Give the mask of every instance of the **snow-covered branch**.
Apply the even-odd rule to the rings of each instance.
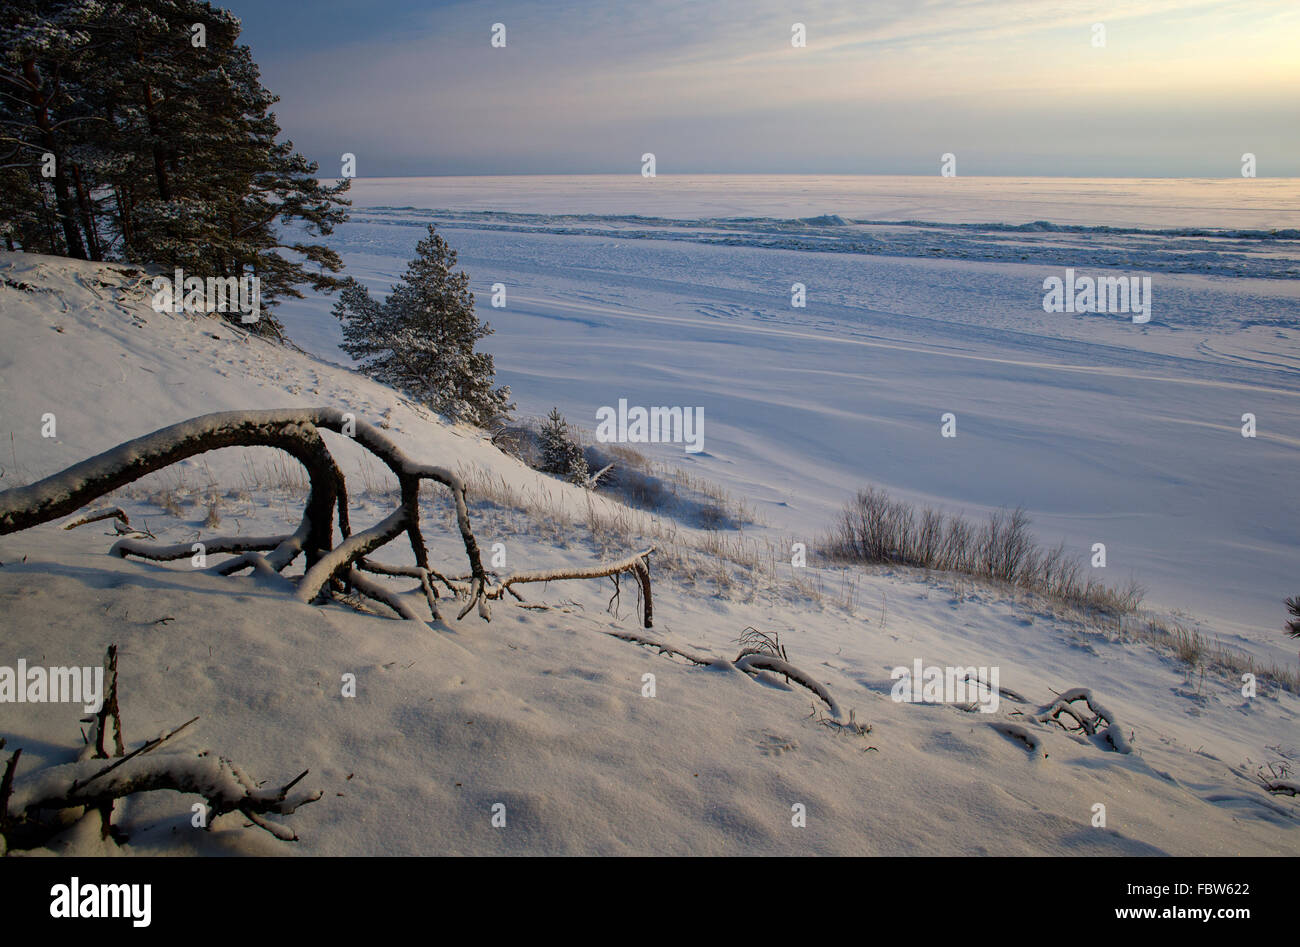
[[[271,446],[287,452],[300,462],[308,472],[310,488],[304,519],[309,535],[304,547],[309,566],[332,545],[333,509],[344,478],[311,419],[315,413],[311,409],[215,413],[195,418],[129,441],[31,485],[0,492],[0,535],[16,532],[64,516],[126,484],[185,459],[216,449],[235,446]]]
[[[295,832],[264,817],[268,814],[289,815],[301,806],[321,799],[321,791],[289,793],[307,774],[307,770],[276,789],[262,789],[235,762],[207,751],[154,752],[196,722],[197,716],[126,753],[122,740],[118,700],[117,650],[115,644],[107,649],[105,664],[110,673],[109,698],[92,722],[92,731],[78,761],[46,767],[16,779],[15,772],[22,750],[12,753],[0,778],[0,855],[14,847],[36,848],[68,825],[67,820],[49,814],[81,809],[99,812],[105,838],[109,838],[114,801],[131,795],[162,790],[201,795],[207,805],[205,828],[218,816],[237,811],[281,840],[297,841]],[[115,727],[115,756],[108,757],[103,739],[110,717]]]
[[[643,598],[643,625],[647,628],[653,627],[652,603],[648,562],[649,555],[655,550],[653,546],[620,560],[590,567],[575,569],[562,568],[546,570],[512,573],[486,589],[483,595],[490,599],[500,599],[514,585],[519,584],[605,577],[630,572],[636,577]]]
[[[321,791],[288,793],[302,776],[277,789],[260,789],[234,762],[205,750],[196,752],[183,751],[134,757],[108,771],[101,759],[84,760],[44,769],[16,782],[9,799],[9,821],[19,834],[26,823],[36,821],[40,811],[102,806],[129,795],[164,790],[201,795],[208,807],[208,821],[228,812],[239,811],[245,815],[292,814],[298,807],[321,799]],[[253,820],[283,840],[298,840],[295,833],[280,825]]]
[[[1109,746],[1119,753],[1126,754],[1131,752],[1131,747],[1114,715],[1101,704],[1088,688],[1071,688],[1058,696],[1056,700],[1037,715],[1034,719],[1040,722],[1053,722],[1068,730],[1076,730]],[[1068,727],[1060,719],[1063,714],[1075,720],[1076,726]],[[1077,705],[1080,701],[1087,710]]]
[[[190,457],[225,447],[266,446],[281,449],[299,461],[308,473],[310,489],[302,521],[292,535],[263,537],[214,537],[203,542],[203,552],[234,556],[211,569],[224,576],[248,569],[275,578],[301,555],[305,556],[306,572],[297,582],[296,598],[316,602],[345,584],[393,609],[404,618],[416,617],[401,598],[361,572],[418,577],[433,619],[439,620],[432,578],[467,600],[457,617],[462,617],[475,607],[489,620],[488,600],[501,598],[515,584],[616,575],[631,571],[639,583],[646,628],[653,623],[647,550],[612,563],[580,569],[516,574],[491,585],[469,519],[466,488],[460,477],[445,467],[414,462],[377,428],[333,407],[225,412],[201,416],[129,441],[29,486],[0,492],[0,536],[32,527],[68,514],[128,483]],[[346,480],[319,432],[324,429],[349,437],[383,461],[397,478],[401,497],[399,508],[375,526],[352,535],[349,518]],[[431,567],[420,524],[419,490],[426,479],[449,489],[470,572],[464,584],[447,579]],[[163,561],[192,556],[193,544],[152,544],[132,535],[115,543],[112,554]],[[412,571],[371,561],[368,556],[405,532],[417,564]],[[111,517],[127,524],[126,514],[116,508],[81,517],[66,528]],[[337,510],[340,545],[334,546],[334,515]]]
[[[762,671],[772,672],[784,675],[787,679],[808,689],[827,705],[836,723],[845,724],[850,718],[845,718],[837,702],[829,690],[814,677],[785,660],[774,655],[755,651],[743,651],[734,661],[693,653],[663,641],[633,632],[619,630],[605,632],[616,638],[654,649],[661,654],[679,656],[698,666],[716,668],[733,668],[752,676]]]

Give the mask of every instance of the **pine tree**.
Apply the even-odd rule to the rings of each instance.
[[[509,400],[509,386],[494,388],[495,369],[492,355],[474,351],[476,343],[494,331],[477,317],[467,274],[455,271],[456,255],[431,224],[404,276],[382,303],[372,298],[366,288],[354,279],[345,280],[333,313],[342,322],[343,349],[358,362],[359,369],[379,381],[410,393],[413,397],[452,419],[487,428],[505,419],[514,406]]]
[[[0,139],[4,144],[3,165],[9,179],[4,188],[6,198],[26,199],[24,204],[4,204],[4,224],[7,238],[18,237],[25,247],[34,234],[24,226],[24,218],[44,218],[50,251],[86,260],[87,256],[70,173],[69,152],[77,133],[73,122],[78,116],[78,71],[86,60],[90,39],[85,29],[98,10],[89,0],[52,4],[35,0],[7,0],[0,26],[0,79],[5,87],[0,99]],[[52,162],[52,176],[44,173]]]
[[[264,88],[248,47],[239,44],[239,18],[202,0],[6,0],[0,23],[0,133],[0,234],[21,249],[93,259],[120,259],[179,268],[199,278],[259,277],[263,315],[255,330],[278,336],[280,327],[268,311],[279,297],[301,297],[300,284],[327,291],[339,288],[342,261],[334,251],[309,239],[326,234],[346,218],[348,180],[325,186],[316,177],[317,167],[283,141],[271,108],[278,99]],[[53,176],[41,174],[47,155],[53,156]],[[202,42],[196,40],[195,25],[203,26]]]
[[[584,485],[588,482],[590,475],[586,461],[580,446],[570,432],[566,421],[555,406],[541,427],[540,435],[543,457],[542,470],[561,476],[574,483]]]
[[[1288,609],[1289,613],[1295,617],[1287,622],[1285,629],[1291,637],[1300,638],[1300,596],[1287,599],[1285,603]]]
[[[542,470],[548,473],[563,474],[567,473],[568,445],[567,423],[560,413],[557,407],[553,407],[541,427],[539,435],[542,449]]]

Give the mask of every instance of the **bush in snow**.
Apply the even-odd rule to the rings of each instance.
[[[573,483],[584,485],[589,481],[590,473],[582,449],[571,434],[566,421],[559,412],[557,407],[553,407],[541,429],[540,436],[543,455],[542,470],[561,476]]]
[[[1300,596],[1286,599],[1286,605],[1290,614],[1296,617],[1287,621],[1286,630],[1291,637],[1300,638]]]
[[[1083,576],[1079,563],[1069,557],[1063,544],[1051,549],[1040,548],[1029,531],[1030,521],[1023,509],[995,511],[983,524],[930,508],[918,508],[889,496],[884,490],[869,486],[845,506],[835,530],[824,545],[831,558],[868,563],[892,563],[965,574],[1018,585],[1068,605],[1115,614],[1133,613],[1140,606],[1143,590],[1134,580],[1119,589]]]
[[[509,400],[509,386],[493,388],[495,370],[492,355],[473,351],[477,342],[494,331],[477,317],[467,274],[454,271],[456,254],[430,224],[427,237],[417,245],[417,252],[401,281],[383,303],[372,298],[366,288],[354,279],[346,279],[333,311],[342,323],[344,350],[359,362],[360,369],[379,381],[410,393],[413,397],[452,419],[487,428],[505,419],[514,406]]]

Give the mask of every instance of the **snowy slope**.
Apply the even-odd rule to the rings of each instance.
[[[1246,700],[1234,678],[1200,673],[1120,629],[1088,628],[1036,602],[958,580],[893,571],[758,570],[716,555],[655,568],[656,635],[689,651],[730,658],[746,625],[780,633],[791,663],[815,675],[870,733],[835,727],[807,690],[730,669],[694,667],[609,635],[639,628],[628,587],[611,615],[609,582],[564,582],[525,591],[539,611],[498,602],[490,624],[475,615],[432,627],[331,606],[300,606],[274,584],[110,557],[103,523],[66,533],[54,524],[0,538],[0,663],[96,664],[109,642],[120,646],[123,725],[136,742],[199,714],[187,745],[217,748],[262,780],[283,780],[311,767],[304,784],[325,796],[288,819],[302,841],[282,844],[228,816],[211,834],[190,828],[188,801],[158,793],[135,802],[124,819],[133,852],[393,853],[1294,854],[1300,851],[1300,801],[1266,793],[1252,777],[1259,765],[1296,759],[1300,699],[1270,686]],[[415,459],[481,471],[530,502],[531,515],[504,501],[471,506],[481,544],[504,543],[511,569],[590,564],[631,549],[640,535],[592,536],[586,494],[532,472],[467,430],[449,427],[388,390],[337,366],[270,345],[215,322],[155,314],[118,268],[3,253],[0,275],[0,433],[13,432],[3,485],[36,479],[126,439],[197,414],[241,408],[328,404],[380,425]],[[298,521],[302,494],[274,481],[270,452],[220,451],[114,498],[166,543],[217,532],[269,533]],[[890,700],[890,668],[924,664],[998,666],[1001,683],[1030,702],[1003,701],[996,714]],[[18,776],[75,756],[78,710],[65,705],[0,704],[0,734],[25,750]],[[1123,755],[1026,718],[1062,690],[1086,686],[1119,718],[1135,752]],[[354,526],[369,525],[391,510],[391,498],[346,439],[330,439],[354,486]],[[459,569],[458,538],[429,526],[433,560]],[[61,838],[58,851],[103,851],[96,832],[85,829]],[[219,496],[220,527],[203,527],[206,495]],[[681,526],[677,558],[706,537]],[[1035,752],[1004,734],[1020,725],[1040,744]],[[429,495],[430,523],[446,523],[445,504]],[[340,696],[341,675],[356,674],[357,697]],[[183,502],[177,517],[157,505],[160,492]],[[41,438],[41,416],[56,414],[57,437]],[[493,804],[506,804],[506,827],[491,826]],[[806,806],[807,827],[791,826],[792,805]],[[656,696],[642,697],[644,674],[655,674]],[[1095,804],[1106,806],[1106,827],[1092,825]]]
[[[618,403],[702,406],[705,418],[704,453],[659,452],[754,502],[764,523],[792,532],[822,526],[858,488],[873,482],[900,496],[974,514],[1025,505],[1045,546],[1063,541],[1081,559],[1103,541],[1113,584],[1135,575],[1153,604],[1212,618],[1217,634],[1269,662],[1295,661],[1297,651],[1279,631],[1300,567],[1295,538],[1300,535],[1300,305],[1300,240],[1265,235],[1278,203],[1297,196],[1296,182],[1202,182],[1160,209],[1144,189],[1133,197],[1149,220],[1143,233],[1094,225],[1098,219],[1129,220],[1103,200],[1080,233],[1050,227],[1018,233],[999,223],[980,227],[808,225],[795,216],[830,209],[882,218],[894,208],[888,187],[869,192],[870,206],[832,190],[833,205],[773,186],[734,191],[663,177],[638,190],[621,181],[460,181],[356,182],[358,203],[405,199],[453,209],[477,199],[508,210],[363,209],[335,235],[350,272],[382,295],[399,277],[427,223],[434,220],[458,252],[494,334],[485,343],[525,413],[541,416],[557,404],[571,422],[592,431],[599,407]],[[1153,281],[1151,322],[1139,326],[1123,315],[1044,313],[1042,281],[1071,267],[1081,274],[1148,274]],[[1099,182],[1073,192],[1053,181],[1028,195],[967,181],[957,188],[983,197],[978,213],[1024,216],[1024,201],[1048,213],[1096,199]],[[282,307],[293,338],[319,356],[342,359],[329,299],[311,298]],[[634,217],[632,212],[682,214],[690,200],[710,209],[771,214],[718,220]],[[1183,229],[1218,218],[1256,235],[1176,236]],[[1182,212],[1195,200],[1220,210],[1227,194],[1247,209],[1235,216]],[[940,417],[950,411],[958,418],[958,438],[940,438]],[[596,207],[621,214],[577,218],[558,209]],[[487,305],[498,282],[509,291],[505,309]],[[794,282],[806,286],[807,308],[790,307]],[[1240,436],[1246,412],[1259,421],[1256,438]],[[913,186],[937,202],[939,183]]]

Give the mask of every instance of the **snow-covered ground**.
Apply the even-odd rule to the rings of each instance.
[[[892,358],[923,372],[933,358],[968,384],[962,436],[1010,411],[991,387],[998,366],[1016,365],[1020,385],[1036,384],[1047,398],[1108,396],[1148,375],[1195,379],[1192,370],[1122,364],[1093,372],[1037,366],[1055,359],[952,349],[951,339],[922,347],[896,313],[885,328],[843,332],[843,309],[809,313],[835,327],[833,344],[817,336],[826,329],[744,310],[746,292],[733,289],[737,311],[709,315],[671,304],[630,313],[609,299],[553,298],[540,281],[512,293],[493,341],[528,406],[560,402],[571,371],[595,392],[687,404],[696,391],[709,397],[705,456],[678,461],[744,486],[771,524],[744,539],[777,547],[771,572],[708,552],[710,535],[678,526],[677,563],[656,567],[654,636],[696,653],[734,658],[747,625],[779,634],[790,661],[827,686],[844,712],[870,732],[832,725],[826,706],[775,676],[753,678],[726,666],[700,669],[607,634],[639,631],[627,584],[613,614],[608,581],[557,583],[525,594],[547,611],[498,602],[490,623],[474,615],[434,626],[295,602],[283,589],[247,576],[223,577],[106,555],[113,539],[104,523],[64,532],[56,523],[0,538],[0,666],[97,664],[107,644],[118,643],[127,741],[134,744],[199,714],[183,745],[209,746],[276,785],[307,768],[321,800],[286,819],[302,840],[291,846],[227,816],[206,834],[191,827],[188,800],[164,792],[138,798],[119,819],[135,852],[392,853],[1294,854],[1300,849],[1297,799],[1265,793],[1254,777],[1261,766],[1295,767],[1300,699],[1268,684],[1252,700],[1221,672],[1200,672],[1133,636],[1134,623],[1114,629],[1075,622],[1040,602],[953,578],[890,570],[795,570],[784,564],[785,541],[811,535],[821,513],[872,473],[818,453],[819,430],[839,417],[851,441],[871,428],[894,433],[872,456],[906,451],[904,372],[885,363]],[[4,487],[52,473],[114,444],[202,412],[314,404],[354,411],[386,432],[415,459],[477,471],[502,486],[496,501],[471,505],[480,543],[503,542],[511,570],[591,563],[632,549],[640,541],[635,525],[622,536],[592,535],[588,493],[552,480],[499,453],[476,432],[447,425],[351,371],[256,340],[211,320],[154,314],[136,281],[110,266],[0,253],[0,430],[13,433],[4,467]],[[222,450],[123,490],[114,499],[164,544],[213,534],[266,534],[297,523],[302,492],[282,484],[268,450]],[[891,700],[891,668],[924,664],[998,667],[1000,685],[1028,701],[1003,700],[995,714]],[[24,749],[18,780],[76,756],[78,708],[55,704],[0,704],[0,736]],[[1091,687],[1134,749],[1129,755],[1028,719],[1067,687]],[[328,436],[344,465],[355,500],[354,527],[380,519],[392,508],[373,466],[347,438]],[[801,389],[819,372],[845,372],[836,353],[860,348],[857,373],[882,401],[818,401],[834,388]],[[726,404],[802,416],[745,441]],[[109,852],[92,818],[54,843],[56,851]],[[450,531],[427,529],[434,561],[456,571],[464,560]],[[1161,411],[1191,413],[1202,385],[1166,381],[1178,403]],[[614,387],[615,360],[640,345],[643,361]],[[1022,460],[1004,462],[1032,502],[1041,479],[1026,475]],[[932,262],[879,261],[922,279],[941,273]],[[912,408],[919,439],[944,400]],[[514,332],[530,332],[534,374],[528,376]],[[998,478],[977,468],[953,470],[953,483]],[[431,524],[447,524],[446,502],[426,498]],[[1028,445],[1052,425],[1017,431],[1012,440]],[[204,527],[208,496],[216,494],[219,525]],[[589,265],[618,242],[592,241]],[[42,415],[52,413],[57,435],[41,437]],[[356,697],[341,694],[343,675],[357,677]],[[807,827],[792,826],[792,806],[805,806]],[[493,827],[493,806],[505,804],[506,826]],[[582,338],[583,368],[565,343]],[[645,674],[655,674],[655,696],[644,696]],[[1007,733],[1021,727],[1035,750]]]
[[[598,408],[617,404],[698,406],[704,409],[704,451],[660,450],[659,454],[751,500],[765,524],[812,539],[856,489],[874,482],[896,494],[973,514],[1024,504],[1046,546],[1063,540],[1082,559],[1098,541],[1107,547],[1106,578],[1120,585],[1132,575],[1149,590],[1149,603],[1210,619],[1213,634],[1270,662],[1296,662],[1296,648],[1281,633],[1285,598],[1298,592],[1300,523],[1300,244],[1300,184],[1292,180],[1114,181],[726,176],[646,179],[630,175],[581,178],[449,178],[356,180],[352,195],[358,211],[335,239],[352,273],[382,295],[400,275],[427,223],[435,222],[458,253],[495,335],[485,342],[524,413],[540,416],[557,404],[572,423],[594,432]],[[1076,274],[1151,277],[1151,321],[1135,325],[1129,315],[1045,313],[1043,280]],[[345,362],[328,298],[286,303],[281,312],[295,341],[322,357]],[[942,439],[940,417],[956,414],[958,437]],[[805,285],[807,308],[791,308],[792,284]],[[506,308],[488,306],[497,283],[506,286]],[[1241,436],[1246,413],[1257,419],[1257,437]]]
[[[289,302],[279,312],[305,356],[214,321],[153,313],[137,273],[44,257],[0,253],[1,488],[36,480],[125,440],[202,413],[323,404],[378,425],[412,457],[471,475],[471,515],[482,547],[503,543],[508,570],[590,565],[656,543],[654,637],[691,652],[730,660],[746,627],[778,633],[791,663],[813,675],[866,732],[839,725],[807,689],[727,667],[700,668],[610,635],[641,632],[630,582],[610,613],[610,581],[571,581],[524,589],[535,609],[497,602],[490,624],[475,615],[428,626],[336,605],[302,606],[275,583],[111,557],[107,523],[66,531],[53,524],[0,538],[0,664],[92,665],[118,643],[125,736],[134,744],[199,714],[180,747],[211,746],[271,785],[312,769],[301,785],[325,795],[286,820],[302,839],[288,846],[228,816],[209,834],[191,828],[189,800],[162,792],[136,799],[120,817],[134,852],[392,853],[1295,854],[1300,851],[1300,799],[1265,792],[1256,774],[1296,774],[1299,698],[1266,682],[1248,699],[1236,673],[1193,667],[1141,634],[1146,619],[1086,623],[1026,594],[898,569],[791,568],[790,543],[815,544],[845,499],[866,483],[969,514],[1023,503],[1045,545],[1063,539],[1081,560],[1104,541],[1113,585],[1136,576],[1163,618],[1264,662],[1295,667],[1294,645],[1281,634],[1282,598],[1299,592],[1300,319],[1293,182],[1010,182],[970,180],[627,178],[356,181],[357,213],[333,238],[353,274],[384,293],[432,221],[457,249],[495,334],[486,344],[525,415],[557,406],[590,433],[601,405],[702,406],[704,451],[641,444],[649,455],[727,488],[761,521],[722,535],[623,509],[542,475],[344,367],[328,298]],[[163,543],[292,529],[304,498],[289,464],[267,448],[206,454],[125,489],[113,498]],[[1042,280],[1065,271],[1152,276],[1152,320],[1044,312]],[[891,700],[892,668],[996,666],[1006,697],[994,713]],[[79,709],[69,705],[0,703],[0,735],[24,751],[17,778],[76,757]],[[1059,693],[1086,686],[1116,717],[1131,754],[1030,719]],[[388,482],[354,442],[326,434],[349,477],[357,529],[392,511]],[[433,563],[464,568],[445,498],[425,497]],[[55,842],[55,851],[106,852],[93,818]],[[940,437],[942,413],[957,415],[958,438]],[[792,283],[807,286],[807,308],[790,308]],[[1244,412],[1257,415],[1258,437],[1240,436]],[[493,283],[506,284],[507,306],[490,308]]]

